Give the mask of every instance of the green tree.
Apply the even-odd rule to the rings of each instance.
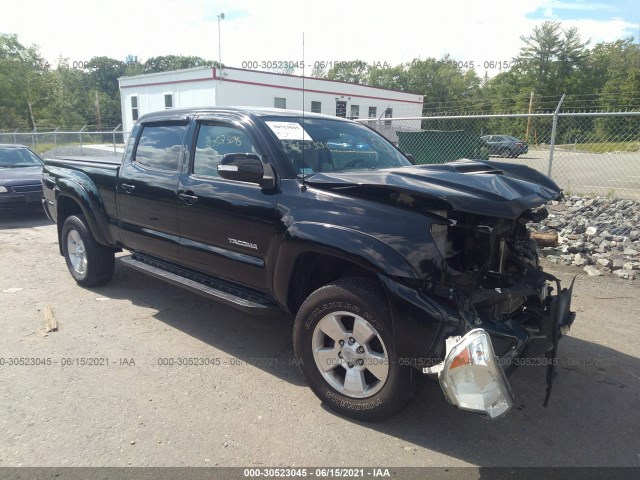
[[[68,58],[59,58],[57,68],[53,70],[54,84],[52,93],[47,110],[47,123],[51,126],[58,126],[64,129],[77,129],[90,122],[90,113],[85,106],[89,103],[89,92],[90,88],[88,74],[80,69],[70,68]]]
[[[139,61],[137,56],[129,54],[125,59],[124,64],[125,62],[125,76],[132,76],[142,74],[144,73],[144,65]]]
[[[378,67],[375,66],[370,68],[367,83],[372,86],[397,90],[406,92],[409,91],[409,79],[406,65],[399,65],[390,68]]]
[[[37,46],[26,47],[19,42],[16,35],[8,34],[0,34],[0,88],[2,93],[0,97],[0,128],[5,128],[4,122],[10,122],[23,127],[27,126],[33,130],[37,130],[39,120],[46,107],[51,95],[53,83],[49,65],[41,57]]]
[[[219,63],[210,61],[197,56],[167,55],[163,56],[151,57],[144,64],[144,73],[154,73],[182,69],[186,69],[201,66],[215,66]]]
[[[516,58],[517,64],[514,71],[521,77],[524,88],[534,90],[537,95],[546,96],[561,93],[570,93],[566,90],[575,83],[574,75],[578,74],[586,61],[587,55],[586,47],[589,42],[582,42],[575,26],[564,31],[559,22],[547,21],[541,25],[535,27],[530,35],[520,37],[524,44]]]
[[[464,112],[473,106],[475,96],[479,93],[480,80],[473,69],[463,71],[455,60],[446,54],[442,59],[428,58],[424,60],[416,59],[409,64],[407,69],[408,91],[424,95],[424,113],[459,112]]]
[[[637,110],[640,106],[640,46],[634,43],[632,38],[608,43],[601,43],[595,46],[590,55],[590,66],[596,71],[600,72],[600,85],[594,85],[599,105],[602,109],[618,111]],[[640,129],[640,118],[634,117],[616,117],[612,118],[598,118],[595,122],[596,136],[623,141],[638,137],[637,133]]]
[[[357,84],[365,84],[368,78],[368,72],[369,66],[364,60],[357,60],[356,61],[342,62],[338,62],[331,68],[329,70],[327,74],[327,79],[336,80]]]

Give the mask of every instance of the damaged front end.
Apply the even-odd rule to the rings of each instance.
[[[544,204],[562,197],[561,188],[551,179],[525,165],[486,161],[461,160],[445,164],[423,165],[373,171],[335,172],[314,175],[307,183],[315,187],[425,215],[426,225],[414,218],[411,222],[376,224],[377,232],[372,233],[402,255],[417,274],[418,279],[379,275],[387,294],[396,327],[394,332],[397,349],[404,363],[427,373],[438,374],[446,398],[456,406],[495,418],[509,410],[513,402],[506,376],[515,366],[526,363],[547,366],[547,404],[554,375],[559,338],[568,331],[575,317],[570,310],[572,287],[562,289],[559,280],[540,269],[537,244],[530,237],[526,224],[543,220],[548,214]]]
[[[528,209],[517,219],[504,219],[457,212],[432,212],[443,220],[432,225],[431,233],[441,257],[438,279],[430,279],[423,287],[430,295],[454,307],[461,324],[461,331],[445,337],[445,351],[441,363],[423,369],[425,373],[437,373],[447,400],[460,408],[484,414],[494,418],[506,413],[514,403],[505,372],[531,358],[545,359],[534,364],[547,365],[547,391],[545,407],[548,401],[554,376],[559,338],[568,331],[575,317],[570,307],[573,284],[567,289],[562,289],[557,278],[542,271],[539,265],[536,243],[530,238],[526,225],[530,221],[538,221],[546,216],[546,208]]]

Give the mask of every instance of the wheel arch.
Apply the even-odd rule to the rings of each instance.
[[[97,192],[89,192],[82,185],[61,178],[57,185],[58,189],[56,196],[56,220],[58,235],[60,253],[62,254],[61,240],[62,230],[65,221],[69,216],[81,214],[85,217],[89,230],[97,242],[103,245],[113,247],[115,242],[109,236],[107,227],[108,223],[108,218],[104,208],[99,200],[99,196]]]
[[[349,276],[367,277],[379,282],[378,274],[416,279],[417,276],[407,261],[393,248],[372,236],[347,228],[309,222],[295,224],[288,229],[284,236],[274,271],[274,288],[276,300],[291,313],[295,313],[307,296],[321,286],[337,279]]]

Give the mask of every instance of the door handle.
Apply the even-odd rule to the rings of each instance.
[[[178,196],[181,200],[183,200],[186,204],[191,205],[197,202],[198,200],[198,196],[186,194],[187,193],[179,193]]]
[[[127,193],[133,193],[136,187],[132,184],[128,184],[122,183],[121,186],[123,190]]]

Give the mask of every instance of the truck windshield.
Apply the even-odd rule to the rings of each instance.
[[[370,169],[380,169],[412,165],[410,161],[397,150],[383,137],[363,125],[338,120],[296,117],[268,117],[263,119],[279,141],[282,150],[292,165],[297,174],[311,175],[320,172],[344,171]]]

